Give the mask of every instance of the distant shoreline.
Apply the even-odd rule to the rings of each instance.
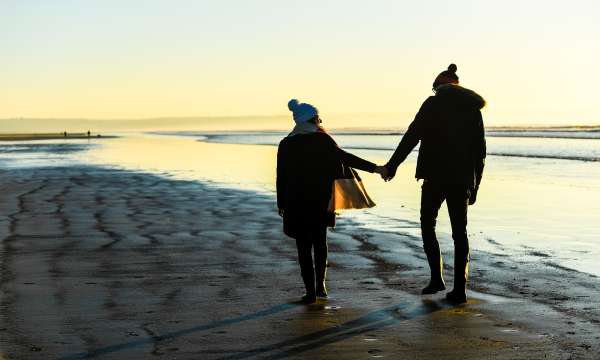
[[[109,136],[100,134],[96,134],[92,133],[89,135],[86,133],[69,133],[67,132],[65,136],[65,133],[26,133],[0,134],[0,141],[22,141],[45,140],[54,140],[63,139],[67,140],[74,139],[91,139],[114,138],[117,136]]]
[[[12,133],[43,132],[49,133],[63,130],[105,132],[118,132],[197,131],[219,132],[228,131],[246,131],[269,132],[274,131],[283,132],[288,131],[294,123],[288,114],[260,116],[231,116],[211,117],[207,116],[173,117],[168,116],[132,119],[123,118],[119,119],[43,118],[0,118],[1,132]],[[331,132],[358,133],[366,132],[373,133],[397,133],[406,130],[414,115],[410,114],[347,114],[330,114],[324,123],[325,128]],[[575,121],[555,122],[509,122],[499,120],[493,123],[484,114],[484,121],[487,131],[519,131],[523,130],[534,131],[540,131],[547,130],[600,132],[600,122]]]

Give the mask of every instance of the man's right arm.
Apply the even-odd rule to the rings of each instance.
[[[475,185],[473,189],[471,189],[471,195],[469,199],[469,205],[474,205],[476,201],[479,187],[481,182],[485,164],[486,152],[486,146],[485,133],[482,116],[480,111],[478,111],[476,120],[475,129],[473,136],[473,142],[474,146],[473,150],[474,154],[474,161]]]
[[[475,164],[476,187],[478,188],[481,182],[485,163],[486,153],[486,146],[485,133],[483,121],[482,117],[481,112],[477,111],[477,119],[475,135],[475,145],[476,143],[475,152]]]
[[[433,101],[433,97],[429,97],[422,105],[415,118],[402,138],[393,155],[385,166],[388,170],[390,179],[394,177],[397,168],[406,158],[419,142],[422,137],[425,119],[430,110],[431,102]]]

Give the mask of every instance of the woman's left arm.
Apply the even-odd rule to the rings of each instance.
[[[338,156],[343,164],[352,168],[358,169],[372,173],[375,172],[377,165],[345,151],[340,148],[336,146]]]

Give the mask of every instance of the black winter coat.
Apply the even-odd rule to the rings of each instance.
[[[482,178],[486,148],[483,122],[480,110],[485,106],[485,100],[473,91],[456,85],[445,85],[438,89],[435,96],[429,97],[422,105],[414,120],[410,125],[386,167],[394,174],[397,168],[420,141],[420,145],[416,171],[416,178],[451,184],[463,184],[471,188],[477,188]]]
[[[295,237],[299,229],[312,228],[316,226],[335,226],[335,214],[328,212],[328,206],[332,193],[333,183],[340,173],[342,164],[358,169],[370,172],[374,172],[376,165],[346,152],[339,148],[333,139],[325,132],[309,133],[284,138],[279,145],[277,157],[277,176],[276,183],[278,208],[284,211],[284,231],[288,236]]]

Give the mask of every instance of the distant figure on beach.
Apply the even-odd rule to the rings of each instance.
[[[88,129],[87,134],[88,139],[90,136],[91,138],[91,133]]]
[[[420,216],[423,244],[431,272],[431,279],[428,285],[422,290],[422,294],[432,294],[446,289],[442,273],[443,265],[439,245],[435,231],[436,221],[441,204],[446,201],[450,218],[455,249],[454,272],[454,289],[446,294],[446,299],[453,303],[466,303],[466,284],[469,266],[469,246],[467,234],[467,207],[475,203],[484,168],[484,160],[486,156],[486,146],[482,116],[480,111],[485,105],[484,99],[473,91],[460,86],[456,65],[451,64],[446,71],[441,72],[436,78],[433,84],[435,95],[426,99],[386,166],[389,173],[384,179],[389,181],[394,177],[397,168],[420,141],[416,172],[416,179],[423,179]]]
[[[64,131],[63,135],[66,139],[67,135],[67,133],[68,132]]]
[[[299,103],[295,98],[288,102],[288,109],[293,112],[294,128],[289,135],[280,142],[277,155],[277,202],[279,213],[283,218],[285,234],[296,240],[301,275],[307,292],[302,298],[303,303],[314,303],[317,297],[327,297],[326,278],[328,249],[327,244],[327,226],[335,226],[335,213],[328,210],[329,202],[332,196],[332,186],[342,163],[353,168],[371,172],[376,172],[383,176],[387,176],[387,171],[383,166],[379,166],[346,152],[338,147],[336,143],[326,132],[321,125],[322,121],[316,107],[306,103]],[[314,268],[311,251],[314,247]]]

